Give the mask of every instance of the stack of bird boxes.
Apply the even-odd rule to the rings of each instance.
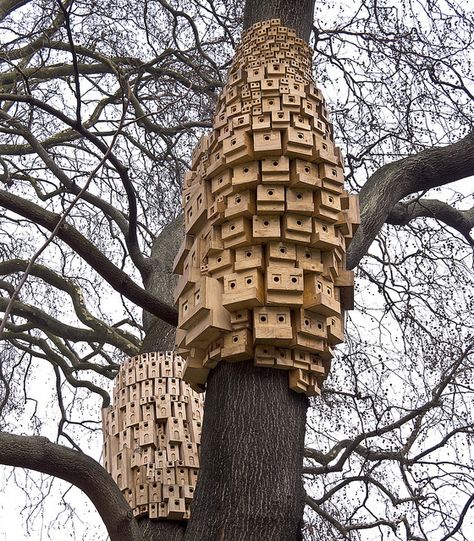
[[[189,518],[189,510],[196,484],[199,466],[199,452],[203,406],[201,395],[196,393],[182,380],[184,361],[173,352],[147,353],[129,359],[121,366],[114,388],[114,405],[103,410],[103,422],[104,444],[103,454],[105,467],[117,483],[134,512],[135,516],[181,520]]]
[[[181,275],[176,292],[179,315],[177,346],[186,363],[184,378],[197,390],[203,390],[209,371],[222,360],[233,362],[254,359],[255,364],[289,371],[289,385],[293,390],[315,395],[328,370],[334,346],[344,340],[344,310],[351,309],[353,302],[353,273],[345,269],[346,249],[359,223],[358,198],[345,192],[342,154],[335,145],[324,99],[312,80],[311,71],[312,52],[308,45],[276,19],[254,25],[246,32],[229,73],[229,80],[218,100],[213,132],[200,140],[192,155],[192,169],[184,178],[183,201],[186,237],[175,261],[174,271]]]

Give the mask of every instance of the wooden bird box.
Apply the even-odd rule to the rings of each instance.
[[[246,328],[238,330],[235,330],[226,334],[224,337],[224,345],[221,352],[222,354],[222,358],[230,362],[237,362],[247,360],[253,358],[253,340],[251,331]]]
[[[267,266],[275,265],[281,267],[285,267],[292,268],[296,267],[296,246],[294,243],[284,242],[272,241],[266,244],[266,256]]]
[[[333,346],[344,342],[344,324],[342,316],[332,316],[327,318],[327,337],[329,344]]]
[[[314,199],[315,211],[314,215],[321,220],[331,223],[336,223],[339,218],[339,214],[341,210],[341,203],[340,196],[322,189],[314,192]]]
[[[289,126],[285,132],[283,146],[285,154],[292,158],[298,158],[311,161],[313,154],[313,136],[312,132],[301,129],[297,129]]]
[[[235,260],[234,267],[235,271],[243,271],[243,270],[255,268],[263,272],[264,266],[263,249],[261,245],[250,245],[252,246],[241,247],[235,249]]]
[[[306,189],[298,189],[286,187],[286,208],[287,212],[310,215],[313,215],[315,209],[313,197],[313,191]]]
[[[257,187],[257,194],[256,198],[257,202],[257,212],[260,214],[283,214],[285,210],[285,187],[280,185],[260,184]]]
[[[255,188],[260,180],[261,178],[259,163],[258,161],[244,163],[233,168],[232,185],[237,189],[242,189]]]
[[[271,111],[271,124],[273,128],[283,129],[290,125],[290,111],[282,110],[278,111],[274,110],[275,111]]]
[[[245,309],[241,310],[238,310],[234,312],[231,312],[231,325],[233,330],[248,329],[252,329],[252,314],[251,310]]]
[[[240,216],[250,218],[256,213],[254,193],[248,190],[244,190],[231,195],[227,196],[227,205],[224,214],[225,218],[232,218]]]
[[[240,216],[241,217],[234,218],[224,222],[221,226],[221,234],[224,246],[224,248],[234,248],[251,243],[252,237],[252,233],[251,222],[247,218]]]
[[[272,240],[279,240],[281,236],[280,217],[276,215],[259,215],[253,216],[252,225],[252,235],[254,240],[264,242]]]
[[[347,270],[341,270],[339,274],[334,283],[339,291],[341,305],[344,310],[354,310],[354,272]]]
[[[256,306],[260,306],[264,304],[264,283],[262,273],[257,269],[250,269],[226,275],[224,279],[224,293],[222,296],[222,304],[227,310],[231,311],[249,309]]]
[[[321,221],[317,218],[313,218],[313,232],[311,238],[311,246],[326,251],[331,250],[339,246],[340,244],[339,240],[335,232],[334,225]]]
[[[282,184],[289,185],[289,178],[290,164],[288,156],[280,156],[278,157],[262,159],[262,184]]]
[[[282,154],[282,147],[281,132],[277,130],[266,130],[253,133],[253,148],[255,157],[260,158],[267,156],[278,156]]]
[[[232,187],[232,174],[230,169],[226,169],[226,170],[215,176],[210,179],[212,195],[215,197],[222,192]]]
[[[271,119],[271,113],[264,113],[257,116],[252,116],[252,128],[253,132],[262,130],[266,131],[271,130],[272,126]]]
[[[265,286],[266,290],[265,301],[266,305],[293,306],[303,305],[303,294],[304,286],[302,269],[282,267],[272,267],[267,268],[266,275]]]
[[[290,184],[292,188],[306,188],[313,189],[321,187],[321,179],[319,176],[319,171],[317,165],[308,161],[297,159],[291,160]]]
[[[310,244],[312,236],[312,218],[306,215],[296,214],[288,212],[284,214],[282,227],[283,231],[283,237],[285,241],[303,244]]]
[[[229,137],[223,140],[223,153],[225,157],[226,165],[231,166],[246,162],[253,157],[254,152],[252,142],[252,136],[244,129],[237,130]],[[255,140],[255,133],[254,138]]]
[[[344,172],[342,168],[336,165],[332,165],[327,163],[319,163],[319,174],[321,178],[322,182],[322,186],[326,191],[338,194],[341,194],[343,190],[344,178]]]
[[[314,135],[313,156],[313,160],[319,163],[324,162],[328,163],[332,165],[337,165],[337,158],[335,152],[334,145],[326,136],[315,133]]]
[[[269,112],[271,113],[274,111],[278,111],[282,109],[281,105],[281,101],[280,97],[263,97],[262,100],[262,112],[265,113]]]
[[[263,307],[257,307],[253,309],[254,321],[254,343],[259,344],[267,342],[271,342],[278,345],[290,345],[293,334],[291,320],[291,312],[289,307],[271,307],[265,306]]]
[[[311,273],[304,275],[304,308],[325,316],[336,316],[341,314],[341,306],[335,297],[335,289],[333,284],[320,276]]]
[[[208,257],[208,271],[209,275],[213,277],[218,279],[224,276],[228,273],[233,271],[234,254],[232,250],[226,249],[228,250],[222,250],[213,254]]]

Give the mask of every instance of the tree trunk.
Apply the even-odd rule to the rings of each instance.
[[[303,508],[302,466],[307,398],[289,390],[287,372],[256,367],[250,361],[233,364],[222,362],[210,373],[207,389],[201,448],[201,471],[191,510],[192,518],[186,532],[185,540],[247,541],[260,540],[295,541],[298,537]]]
[[[230,364],[223,361],[210,374],[208,379],[201,449],[201,466],[199,479],[192,506],[192,518],[186,530],[185,539],[191,541],[242,541],[263,540],[294,541],[301,538],[300,529],[304,505],[303,497],[302,470],[306,413],[308,402],[306,396],[297,394],[288,388],[288,372],[255,367],[252,362]],[[244,29],[259,21],[280,17],[283,24],[296,30],[300,37],[309,40],[313,17],[314,0],[300,0],[293,2],[282,0],[247,0],[244,15]],[[171,303],[170,293],[175,282],[169,275],[170,265],[181,242],[182,223],[177,220],[159,236],[153,250],[157,256],[155,269],[146,286],[148,290]],[[174,333],[170,327],[145,313],[144,320],[147,334],[142,351],[149,351],[172,348]],[[143,519],[140,523],[147,540],[179,540],[183,534],[183,524],[164,524]]]
[[[191,510],[191,520],[186,531],[185,539],[191,541],[244,541],[263,540],[294,541],[301,538],[300,529],[304,505],[303,500],[302,470],[307,398],[289,390],[287,372],[255,367],[251,362],[233,364],[222,361],[208,376],[201,449],[201,470]],[[314,0],[301,0],[294,2],[282,0],[247,0],[244,15],[244,29],[261,20],[280,18],[283,24],[295,29],[301,38],[309,40],[313,17]]]

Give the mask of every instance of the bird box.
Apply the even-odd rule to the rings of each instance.
[[[341,314],[341,308],[340,304],[335,297],[335,289],[333,284],[327,280],[315,274],[310,273],[305,275],[304,276],[304,308],[325,316],[336,316]]]
[[[281,105],[281,101],[280,97],[275,97],[271,96],[273,97],[263,97],[262,100],[262,112],[265,113],[269,112],[271,113],[274,111],[278,111],[282,109]]]
[[[314,200],[315,216],[324,221],[331,223],[337,223],[341,209],[341,203],[340,196],[322,189],[314,192]]]
[[[266,305],[297,306],[303,304],[303,294],[304,286],[302,269],[295,268],[291,269],[284,267],[275,267],[273,266],[268,268],[266,272],[265,287],[266,291],[265,300]]]
[[[309,374],[301,369],[293,369],[289,371],[289,387],[293,390],[298,393],[305,393],[308,391],[309,381]]]
[[[237,362],[247,360],[253,358],[253,340],[251,331],[246,328],[245,329],[235,330],[226,334],[224,337],[224,345],[221,352],[223,358],[229,362]]]
[[[336,345],[344,342],[344,325],[342,316],[332,316],[327,318],[327,338],[330,345]]]
[[[250,129],[251,125],[251,115],[248,113],[246,113],[232,118],[231,121],[232,129],[234,130],[245,129]]]
[[[257,160],[252,162],[247,162],[234,167],[233,170],[232,181],[232,185],[237,189],[247,189],[256,187],[259,182],[261,178],[259,163]]]
[[[261,245],[250,245],[252,246],[241,247],[235,249],[235,260],[234,267],[235,271],[240,271],[255,268],[263,272],[264,266],[263,249]]]
[[[215,197],[222,192],[232,187],[232,174],[230,169],[226,169],[220,173],[210,179],[212,195]]]
[[[313,156],[313,160],[319,163],[324,162],[328,163],[332,165],[337,165],[337,158],[335,152],[334,145],[326,136],[315,133],[314,135]]]
[[[343,309],[348,310],[354,310],[354,272],[349,270],[341,270],[334,282],[334,284],[339,292],[341,305]]]
[[[290,123],[290,111],[284,110],[278,111],[271,111],[271,123],[273,128],[278,128],[282,129],[287,127]]]
[[[271,113],[263,113],[257,116],[252,116],[252,129],[254,132],[263,130],[266,131],[271,130],[272,126],[271,119]]]
[[[265,70],[264,66],[263,66],[255,68],[249,69],[246,70],[246,78],[247,82],[261,81],[265,76]]]
[[[296,95],[290,94],[283,94],[282,97],[282,108],[293,112],[299,112],[301,107],[301,97]]]
[[[282,147],[281,132],[277,130],[264,130],[264,131],[253,132],[253,148],[255,157],[260,158],[267,156],[278,156],[282,154]]]
[[[266,244],[267,266],[275,265],[281,267],[285,266],[293,269],[296,265],[296,246],[294,243],[284,242],[272,241]]]
[[[208,230],[202,233],[202,257],[208,257],[222,250],[223,250],[223,243],[221,235],[221,229],[220,225],[214,224],[209,227]]]
[[[227,273],[232,272],[233,268],[234,254],[232,250],[226,249],[228,250],[222,250],[211,255],[207,259],[208,272],[210,276],[218,279],[222,277]]]
[[[246,217],[241,216],[225,221],[221,226],[221,234],[224,246],[225,249],[234,248],[251,243],[252,237],[252,233],[251,222]]]
[[[305,188],[312,189],[321,187],[321,179],[319,175],[318,165],[304,160],[296,159],[291,161],[290,184],[292,188]]]
[[[226,275],[224,279],[224,293],[222,296],[222,305],[229,311],[248,309],[264,304],[264,283],[262,273],[257,269],[250,269]]]
[[[341,194],[343,190],[344,178],[344,172],[342,168],[336,165],[332,165],[327,163],[319,163],[319,174],[321,178],[322,182],[322,186],[326,191],[338,194]]]
[[[227,192],[227,190],[216,196],[215,200],[211,203],[207,210],[207,220],[208,224],[213,225],[218,225],[224,221],[224,215],[226,207],[225,199],[223,194]]]
[[[313,156],[313,136],[312,132],[301,129],[297,129],[289,126],[285,132],[283,146],[285,154],[292,158],[299,158],[305,160],[311,160]]]
[[[252,235],[254,240],[264,242],[272,240],[279,240],[281,237],[280,216],[276,215],[255,215],[252,220]]]
[[[257,212],[260,214],[283,214],[285,210],[285,187],[280,185],[261,184],[257,186],[257,194],[256,198],[257,202]]]
[[[234,312],[231,312],[231,325],[233,330],[238,330],[247,328],[250,329],[252,325],[252,314],[251,310],[245,309],[241,310],[238,310]]]
[[[319,249],[302,246],[298,245],[296,248],[297,252],[297,257],[296,266],[302,269],[304,273],[311,272],[321,274],[324,268],[322,263],[321,252]]]
[[[257,307],[253,309],[254,319],[254,343],[259,344],[266,342],[271,342],[278,345],[290,345],[293,334],[291,320],[291,312],[289,307],[273,307],[265,306],[263,307]]]
[[[185,229],[188,234],[193,235],[203,226],[207,217],[207,209],[208,205],[207,194],[204,183],[195,191],[184,207]]]
[[[190,383],[203,384],[207,381],[207,377],[209,373],[209,369],[203,367],[202,358],[195,358],[191,356],[186,360],[183,377],[184,382]]]
[[[290,162],[288,156],[282,156],[270,158],[261,159],[262,167],[262,184],[282,184],[289,185],[289,178]]]
[[[286,187],[286,210],[289,212],[309,215],[313,215],[315,207],[314,208],[313,191],[306,189],[298,189]]]
[[[312,219],[310,216],[290,213],[286,213],[283,217],[283,237],[286,241],[304,244],[308,244],[311,242],[312,232]]]
[[[232,218],[242,216],[250,218],[254,215],[256,211],[254,193],[248,190],[246,190],[227,196],[227,205],[224,214],[225,218]]]
[[[300,130],[311,131],[311,128],[310,117],[306,116],[301,115],[303,114],[297,113],[291,113],[291,124],[295,129]]]
[[[339,240],[336,235],[334,225],[321,221],[317,218],[313,218],[313,231],[310,243],[312,247],[318,248],[323,251],[331,250],[339,246]]]
[[[252,142],[252,136],[244,129],[236,131],[229,137],[223,140],[223,153],[225,157],[226,165],[231,166],[248,161],[249,159],[253,157],[254,152]]]

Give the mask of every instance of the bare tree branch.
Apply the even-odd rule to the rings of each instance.
[[[127,274],[116,266],[86,238],[70,225],[64,222],[58,232],[57,237],[61,239],[77,253],[116,290],[130,300],[174,327],[177,323],[177,314],[176,310],[148,293],[134,282]],[[60,216],[24,199],[0,189],[0,205],[22,216],[31,220],[50,231],[53,231],[57,224]]]
[[[360,192],[361,218],[361,224],[350,245],[347,255],[347,268],[355,268],[364,255],[386,221],[396,204],[409,195],[447,184],[474,174],[474,130],[456,143],[447,146],[427,149],[413,156],[396,161],[382,167],[373,174],[364,185]]]
[[[104,523],[112,541],[143,541],[139,528],[131,510],[116,483],[100,464],[85,454],[51,442],[46,437],[13,435],[0,431],[0,463],[5,465],[30,469],[60,478],[81,489],[89,498],[96,508]]]
[[[387,218],[386,223],[393,225],[408,225],[409,222],[417,218],[423,217],[436,219],[455,229],[463,235],[471,246],[474,246],[474,240],[470,233],[471,230],[474,226],[474,207],[468,210],[459,210],[444,202],[434,199],[414,199],[407,202],[401,202],[395,205]]]

